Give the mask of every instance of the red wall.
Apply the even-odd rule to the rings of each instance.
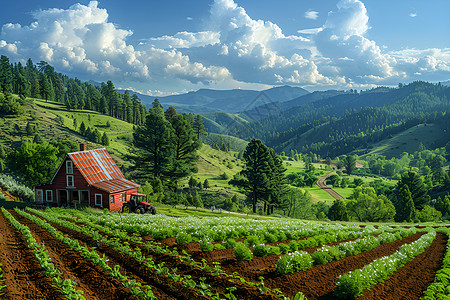
[[[77,167],[73,163],[73,174],[66,174],[66,161],[71,159],[68,157],[63,162],[55,176],[52,184],[46,184],[34,187],[37,189],[43,189],[43,203],[50,206],[58,206],[56,189],[69,190],[90,190],[90,203],[92,207],[101,208],[107,208],[111,211],[115,211],[120,212],[122,208],[122,196],[123,192],[112,194],[96,188],[92,186],[90,186]],[[74,188],[67,188],[66,175],[73,175],[74,179]],[[46,190],[53,190],[53,203],[47,203],[46,198]],[[95,194],[102,194],[102,205],[100,206],[95,204]],[[137,188],[126,191],[128,200],[130,197],[130,193],[137,193]],[[114,203],[110,203],[110,195],[114,195]]]

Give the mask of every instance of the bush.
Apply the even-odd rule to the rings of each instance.
[[[214,244],[214,248],[215,250],[219,250],[226,249],[226,248],[223,244],[219,243],[215,243],[217,244]]]
[[[205,252],[209,252],[214,250],[214,246],[210,241],[202,240],[200,242],[200,249]]]
[[[278,239],[275,235],[268,233],[265,234],[265,239],[267,243],[271,243],[279,241],[278,240]]]
[[[297,251],[299,248],[299,243],[298,245],[297,241],[293,240],[291,240],[288,245],[290,250],[290,251],[294,252],[292,251]]]
[[[239,241],[234,249],[234,252],[236,259],[240,261],[243,260],[251,260],[253,256],[249,248],[244,245],[244,244],[240,242]]]
[[[187,234],[182,232],[178,234],[176,238],[176,241],[178,245],[183,245],[192,242],[192,238],[190,234]]]
[[[280,258],[278,262],[275,265],[276,272],[281,275],[291,274],[289,273],[297,272],[311,268],[313,260],[311,256],[307,252],[303,251],[296,251],[292,253],[287,254]]]
[[[281,253],[288,253],[290,250],[290,246],[286,244],[282,243],[278,245],[279,248]]]
[[[253,254],[254,256],[263,257],[267,256],[269,252],[269,250],[267,246],[263,244],[260,244],[253,247]]]
[[[0,201],[5,201],[6,199],[5,195],[1,193],[0,194]]]
[[[245,244],[248,246],[252,246],[256,245],[260,243],[259,237],[257,236],[250,235],[250,237],[249,235],[245,241]]]
[[[224,246],[228,249],[235,248],[237,243],[234,239],[229,238],[229,239],[226,240],[224,244]]]

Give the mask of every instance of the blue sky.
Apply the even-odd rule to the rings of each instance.
[[[338,89],[365,89],[380,85],[395,85],[415,80],[446,81],[450,79],[450,17],[450,1],[444,0],[320,0],[218,0],[114,1],[29,0],[4,2],[0,14],[0,54],[6,55],[13,61],[26,61],[29,57],[35,62],[46,60],[58,71],[83,80],[107,81],[112,79],[116,87],[129,89],[156,96],[185,92],[202,88],[229,89],[235,88],[262,89],[280,85],[302,86],[309,90]]]

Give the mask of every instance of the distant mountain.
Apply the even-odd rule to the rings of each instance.
[[[450,80],[448,80],[444,82],[441,82],[441,84],[446,86],[450,86]]]
[[[141,94],[137,94],[143,103],[148,107],[157,97],[164,107],[172,106],[176,108],[178,112],[195,113],[223,112],[232,113],[236,113],[248,110],[254,107],[270,103],[277,103],[287,101],[309,93],[304,89],[296,87],[284,86],[277,87],[262,91],[235,89],[231,90],[222,90],[202,89],[183,94],[160,97],[150,96]]]

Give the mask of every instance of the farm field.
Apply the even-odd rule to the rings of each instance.
[[[3,232],[0,243],[0,274],[2,299],[335,299],[342,297],[364,299],[404,299],[420,299],[435,279],[437,272],[448,264],[447,244],[449,231],[448,227],[381,226],[309,222],[283,219],[258,220],[229,217],[193,217],[175,218],[162,215],[144,215],[89,212],[65,209],[48,209],[44,211],[27,208],[22,210],[1,211],[0,226]],[[371,278],[369,283],[360,278]],[[435,293],[438,289],[434,289],[426,294]],[[391,263],[385,263],[386,257]]]

